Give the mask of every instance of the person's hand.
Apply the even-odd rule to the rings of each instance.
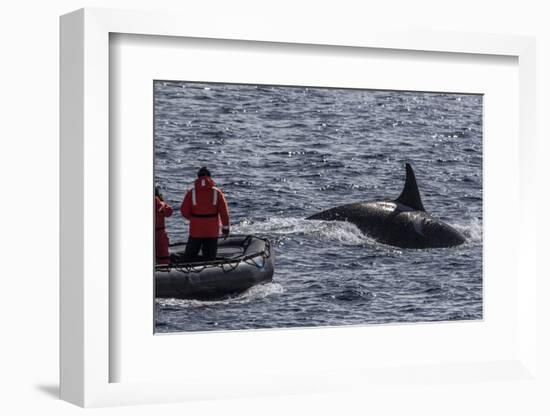
[[[229,228],[225,229],[224,230],[223,228],[222,233],[225,241],[229,236]]]

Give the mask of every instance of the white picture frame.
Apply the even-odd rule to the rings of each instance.
[[[522,213],[515,252],[518,258],[517,273],[522,273],[517,294],[517,347],[509,356],[493,361],[463,363],[443,362],[437,365],[418,362],[414,377],[420,380],[433,378],[434,371],[450,382],[457,379],[478,382],[486,377],[520,380],[536,377],[536,250],[530,250],[535,243],[536,216],[528,214],[528,207],[536,202],[534,185],[531,179],[535,171],[535,40],[529,37],[484,34],[381,31],[373,29],[334,33],[327,33],[322,26],[311,25],[307,32],[291,26],[282,31],[276,26],[264,25],[260,27],[242,22],[218,20],[207,25],[191,17],[176,14],[98,9],[83,9],[61,17],[61,294],[60,317],[61,398],[82,407],[177,401],[218,397],[243,397],[266,394],[319,392],[376,385],[376,383],[403,383],[411,379],[407,369],[383,368],[320,368],[320,373],[269,373],[270,381],[240,381],[227,387],[232,378],[222,375],[215,381],[194,378],[135,382],[112,381],[111,365],[119,358],[111,347],[110,312],[117,308],[110,294],[113,290],[109,278],[112,265],[109,258],[111,216],[109,203],[110,173],[113,168],[109,155],[110,118],[109,37],[113,33],[137,35],[216,39],[308,45],[436,52],[443,54],[501,55],[517,58],[519,70],[519,177],[518,210]],[[484,371],[484,378],[474,375]]]

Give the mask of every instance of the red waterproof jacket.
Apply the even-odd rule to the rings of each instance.
[[[169,263],[169,241],[168,236],[165,230],[165,217],[168,217],[172,215],[173,211],[172,207],[168,204],[160,199],[159,197],[155,196],[155,230],[156,228],[155,237],[155,247],[157,264],[162,264]]]
[[[189,236],[195,238],[216,238],[220,236],[220,224],[224,231],[229,231],[229,215],[227,203],[224,195],[222,191],[215,187],[215,183],[209,176],[204,176],[195,180],[194,187],[188,190],[185,196],[180,209],[183,216],[190,221]]]

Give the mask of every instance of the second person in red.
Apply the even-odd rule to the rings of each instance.
[[[189,230],[189,237],[184,256],[187,261],[197,260],[199,252],[202,250],[203,260],[212,260],[216,258],[218,238],[220,235],[220,229],[226,239],[229,235],[229,215],[227,203],[223,192],[215,186],[215,182],[212,180],[210,172],[205,166],[199,170],[193,187],[187,191],[180,209],[182,215],[190,221]]]
[[[155,189],[155,210],[156,214],[155,219],[155,240],[156,262],[158,264],[170,264],[169,247],[169,239],[165,227],[165,218],[171,216],[173,211],[172,207],[167,203],[164,200],[157,186]]]

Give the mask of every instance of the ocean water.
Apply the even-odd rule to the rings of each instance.
[[[483,319],[482,246],[482,95],[246,85],[156,81],[154,85],[155,113],[155,181],[162,186],[165,198],[175,209],[174,215],[166,220],[171,241],[187,240],[187,224],[178,211],[185,192],[192,185],[199,167],[206,164],[228,200],[233,233],[256,234],[270,238],[276,254],[273,283],[252,288],[244,294],[219,301],[155,299],[156,332],[228,330],[263,328],[306,327]],[[461,231],[467,238],[467,243],[457,247],[441,249],[402,249],[378,244],[349,223],[304,220],[309,215],[343,203],[395,199],[404,186],[405,162],[412,163],[426,211]]]

